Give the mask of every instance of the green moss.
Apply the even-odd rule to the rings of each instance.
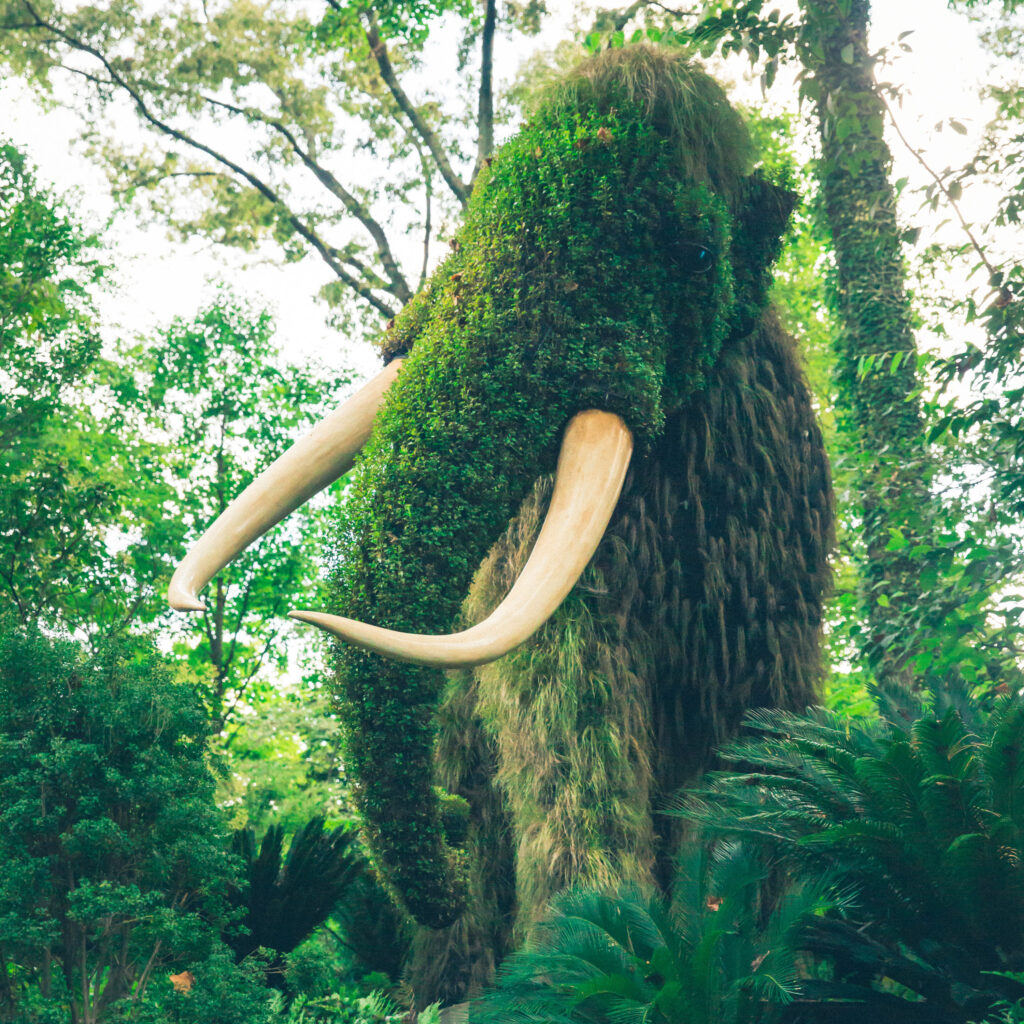
[[[641,462],[662,445],[666,419],[674,423],[706,388],[723,344],[749,331],[761,306],[785,206],[771,186],[738,176],[743,160],[723,163],[743,152],[743,126],[709,78],[677,57],[644,48],[598,57],[551,92],[478,183],[452,255],[389,332],[388,351],[411,351],[375,425],[349,499],[339,517],[333,583],[334,611],[401,630],[439,634],[453,629],[475,570],[541,476],[552,471],[564,425],[578,411],[596,407],[620,414],[634,432]],[[436,708],[444,681],[440,672],[385,661],[349,646],[337,650],[337,687],[348,728],[347,762],[371,841],[394,886],[418,920],[439,928],[458,917],[464,902],[465,857],[446,843],[431,782]],[[540,671],[569,737],[604,678],[587,639],[578,642],[573,686],[560,694],[569,667],[556,659]],[[621,739],[584,729],[588,763],[598,764]],[[717,256],[707,273],[693,273],[693,246],[705,246]],[[583,638],[590,613],[585,598],[570,598],[562,615],[577,614]],[[627,767],[617,800],[630,801],[638,791]],[[649,830],[645,811],[635,810],[630,833]],[[640,874],[647,855],[630,853],[635,865]],[[609,861],[609,876],[628,869]]]
[[[537,91],[535,102],[537,107],[575,113],[596,110],[604,114],[619,106],[642,111],[644,119],[665,139],[674,163],[683,177],[705,183],[731,207],[738,206],[745,178],[754,169],[755,147],[742,115],[732,107],[722,87],[699,69],[677,48],[659,48],[640,45],[609,50],[596,59],[584,60]]]

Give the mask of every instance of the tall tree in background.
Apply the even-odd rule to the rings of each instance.
[[[145,196],[151,212],[185,234],[197,233],[245,249],[273,239],[290,260],[315,252],[330,273],[322,294],[336,306],[356,297],[385,320],[395,315],[424,281],[439,226],[464,207],[477,173],[493,149],[495,121],[493,52],[498,31],[535,31],[544,8],[540,0],[498,6],[496,0],[435,0],[419,3],[332,0],[300,9],[279,0],[232,0],[157,6],[108,0],[83,5],[54,0],[0,0],[0,63],[52,96],[61,97],[60,81],[72,82],[91,146],[125,203]],[[460,91],[455,109],[447,109],[440,90],[423,81],[421,61],[429,30],[441,16],[458,55],[457,72],[474,75],[474,87]],[[149,144],[129,150],[109,128],[108,115],[127,104],[149,132]],[[417,232],[422,243],[403,248],[402,239]]]
[[[806,71],[802,89],[815,101],[821,145],[819,172],[822,214],[830,232],[835,265],[833,300],[837,321],[835,380],[842,437],[851,457],[862,519],[861,588],[867,630],[863,650],[878,679],[913,686],[914,670],[908,659],[919,653],[920,629],[912,617],[920,608],[919,563],[907,554],[930,533],[928,519],[932,504],[920,403],[913,319],[890,172],[892,157],[884,136],[885,110],[872,75],[874,59],[867,45],[868,0],[828,0],[801,4],[803,22],[800,52]]]
[[[801,3],[799,20],[757,0],[737,0],[708,6],[699,15],[675,14],[667,20],[681,42],[700,45],[704,52],[746,53],[754,63],[763,61],[762,85],[771,86],[781,62],[801,62],[801,95],[813,101],[822,153],[818,162],[819,213],[829,241],[834,269],[830,299],[835,326],[833,379],[838,444],[854,485],[858,538],[854,546],[860,570],[861,625],[855,627],[861,653],[878,682],[913,687],[916,661],[933,644],[934,611],[922,597],[920,556],[928,550],[935,505],[929,486],[932,470],[925,442],[913,321],[893,186],[890,181],[891,154],[884,136],[885,104],[872,72],[876,58],[867,47],[868,0],[829,0]],[[621,12],[631,18],[656,5],[638,3]]]
[[[315,367],[291,368],[279,358],[270,317],[225,295],[191,321],[177,320],[157,337],[121,349],[116,360],[103,357],[90,294],[103,272],[95,257],[96,243],[75,222],[60,199],[39,187],[20,153],[8,144],[0,149],[0,353],[0,604],[22,620],[99,639],[127,629],[143,630],[167,621],[163,590],[188,541],[222,511],[230,497],[332,404],[346,376],[322,376]],[[198,635],[180,633],[181,646],[198,678],[206,679],[210,710],[221,723],[231,701],[247,697],[266,666],[285,661],[279,605],[285,595],[316,587],[316,545],[282,528],[217,582],[210,612],[200,623],[177,621],[178,627],[198,626]]]
[[[91,293],[102,277],[97,240],[80,227],[63,200],[39,185],[23,154],[7,143],[0,145],[0,602],[25,624],[45,620],[48,626],[79,626],[90,616],[88,586],[111,572],[111,557],[105,546],[106,531],[122,522],[121,494],[126,490],[125,463],[111,450],[117,447],[105,433],[102,409],[82,399],[97,385],[102,363]]]

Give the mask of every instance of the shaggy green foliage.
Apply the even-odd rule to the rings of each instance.
[[[694,66],[681,58],[678,50],[631,46],[599,60],[583,61],[539,88],[532,101],[533,108],[580,114],[593,109],[607,111],[620,104],[643,111],[645,118],[666,141],[679,173],[692,180],[705,182],[734,209],[738,205],[746,176],[753,170],[755,149],[746,125],[735,112],[720,86],[710,77],[695,72]]]
[[[617,621],[594,605],[593,595],[610,590],[600,566],[591,564],[577,588],[527,645],[476,671],[476,712],[498,752],[495,782],[504,797],[515,838],[515,869],[518,935],[523,937],[556,893],[572,885],[606,887],[623,880],[650,883],[654,841],[650,810],[652,778],[648,682],[635,669],[637,660],[623,652]],[[465,609],[473,622],[485,618],[508,592],[531,551],[550,495],[551,479],[543,478],[478,574]]]
[[[804,929],[801,945],[832,966],[831,980],[807,981],[802,985],[805,1002],[823,1004],[813,1020],[963,1022],[980,1018],[998,998],[1024,996],[1022,985],[996,971],[1021,970],[1024,960],[1024,702],[1018,697],[1002,699],[986,717],[967,701],[944,697],[942,705],[918,718],[899,707],[892,722],[850,721],[822,711],[808,717],[765,711],[750,716],[749,725],[762,735],[731,744],[724,753],[751,770],[717,773],[686,814],[722,834],[753,841],[798,876],[814,878],[831,871],[857,891],[856,907],[845,916],[814,919]]]
[[[706,387],[718,352],[729,337],[749,333],[759,317],[790,201],[758,177],[731,181],[724,198],[711,191],[725,180],[718,162],[737,156],[744,128],[715,85],[680,56],[639,49],[607,53],[548,96],[479,181],[452,255],[384,342],[391,355],[412,348],[364,452],[359,476],[340,517],[333,577],[336,609],[346,615],[414,632],[443,633],[452,629],[474,571],[541,474],[551,471],[563,425],[578,411],[596,407],[620,414],[633,431],[641,460],[658,444],[666,422]],[[447,844],[430,781],[440,673],[386,662],[346,646],[337,652],[338,682],[349,724],[348,763],[358,781],[356,793],[373,843],[391,881],[415,916],[434,927],[449,923],[462,910],[465,859]],[[680,166],[681,132],[693,133],[697,163]],[[694,250],[703,246],[715,256],[707,273],[695,273]]]

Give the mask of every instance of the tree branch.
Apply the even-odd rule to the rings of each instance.
[[[964,216],[958,203],[941,177],[925,159],[922,153],[911,144],[904,134],[879,84],[872,68],[871,75],[875,91],[888,116],[889,121],[901,142],[932,179],[955,214],[972,247],[986,268],[991,278],[997,276],[997,269],[993,266]]]
[[[486,159],[491,156],[494,146],[493,121],[493,53],[496,24],[496,0],[486,0],[485,15],[481,40],[481,78],[480,82],[477,123],[478,131],[478,151],[471,181],[475,181]]]
[[[432,222],[432,177],[427,168],[424,161],[425,212],[423,251],[423,258],[417,290],[422,289],[426,281],[428,270]]]
[[[645,8],[652,5],[652,0],[636,0],[631,5],[614,16],[612,23],[612,31],[618,32],[623,30],[624,28],[635,15]],[[594,25],[594,30],[597,30],[597,25]]]
[[[139,91],[117,72],[110,61],[96,48],[43,19],[28,0],[21,0],[38,27],[53,33],[74,49],[94,57],[104,68],[113,84],[125,91],[134,103],[141,117],[154,128],[186,145],[204,153],[242,178],[281,211],[292,228],[312,246],[334,273],[341,280],[385,317],[392,318],[396,311],[352,275],[332,257],[329,248],[312,229],[294,213],[268,184],[218,151],[164,122],[151,111]]]
[[[427,124],[411,102],[398,81],[389,57],[385,43],[380,37],[378,20],[371,9],[364,12],[367,19],[366,34],[372,54],[377,63],[381,76],[395,100],[429,150],[442,176],[461,204],[466,205],[470,190],[454,172],[441,146],[440,140]]]
[[[292,131],[279,121],[268,117],[259,112],[209,97],[202,96],[207,103],[243,117],[251,123],[255,121],[273,129],[283,136],[303,163],[334,196],[339,199],[347,211],[361,223],[373,239],[391,286],[387,289],[404,305],[412,296],[407,282],[393,254],[387,238],[380,224],[360,201],[340,183],[334,175],[315,160],[308,150],[301,146]]]
[[[242,680],[240,686],[232,687],[235,695],[230,705],[221,712],[219,722],[222,732],[226,727],[231,715],[241,700],[246,689],[256,676],[273,643],[280,634],[280,629],[275,627],[266,639],[262,649],[255,658],[255,662],[252,668]],[[230,747],[238,731],[237,728],[228,734],[224,741],[226,747]]]

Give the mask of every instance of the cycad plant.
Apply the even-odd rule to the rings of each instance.
[[[234,902],[245,913],[241,921],[248,933],[229,936],[227,940],[240,961],[261,946],[282,955],[291,951],[325,921],[364,869],[364,861],[356,845],[356,831],[344,826],[326,832],[323,817],[315,817],[293,835],[286,855],[283,851],[285,835],[283,827],[274,825],[267,831],[257,851],[254,831],[247,829],[234,833],[233,852],[242,858],[247,886],[235,895]]]
[[[667,900],[654,889],[627,882],[611,890],[576,889],[554,897],[548,917],[538,926],[533,940],[504,963],[496,988],[472,1006],[473,1024],[524,1024],[528,1022],[618,1024],[742,1024],[770,1020],[773,1010],[793,1000],[800,967],[791,937],[800,920],[836,904],[835,892],[826,882],[793,887],[767,907],[765,893],[773,889],[762,861],[740,843],[724,843],[709,858],[702,844],[693,843],[680,865],[673,899]]]
[[[802,981],[793,1019],[805,1021],[949,1024],[980,1020],[998,1000],[1024,996],[1024,985],[1006,973],[1024,969],[1024,701],[1013,696],[1001,699],[989,713],[959,698],[907,722],[906,709],[894,708],[893,721],[848,720],[821,710],[803,716],[764,711],[751,714],[747,725],[757,734],[732,743],[722,754],[743,769],[714,773],[684,813],[720,836],[754,844],[793,877],[816,878],[827,872],[856,892],[855,909],[807,919],[799,942],[819,961],[817,977]]]

